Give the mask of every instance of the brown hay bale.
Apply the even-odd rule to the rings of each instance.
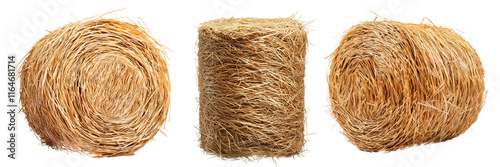
[[[453,138],[463,133],[475,122],[483,104],[485,90],[483,77],[484,73],[481,62],[475,51],[470,44],[451,29],[421,24],[410,24],[391,21],[381,21],[377,22],[365,22],[352,27],[344,36],[339,46],[331,56],[330,74],[328,78],[331,104],[335,118],[343,129],[343,132],[350,142],[356,145],[360,150],[372,152],[381,151],[391,151],[419,144],[442,142]]]
[[[232,18],[214,20],[203,23],[199,29],[198,73],[200,112],[200,147],[210,154],[214,154],[224,158],[251,157],[287,157],[299,154],[305,142],[304,137],[304,87],[305,59],[307,43],[307,34],[302,23],[291,18],[260,19],[254,18]]]
[[[34,44],[22,65],[20,76],[20,99],[22,103],[22,110],[25,114],[30,127],[36,133],[43,143],[57,150],[68,150],[88,154],[92,154],[96,157],[107,157],[127,155],[131,155],[146,144],[160,129],[166,119],[169,106],[170,81],[162,47],[148,34],[146,29],[136,25],[111,19],[98,19],[71,23],[51,32]]]

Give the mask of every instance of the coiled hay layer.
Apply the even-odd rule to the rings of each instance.
[[[304,137],[304,85],[305,59],[307,43],[307,34],[303,24],[291,18],[264,19],[248,18],[231,18],[214,20],[203,23],[199,29],[198,73],[200,113],[200,146],[207,152],[225,158],[252,157],[286,157],[295,155],[300,153],[305,142]]]
[[[148,34],[146,29],[136,25],[111,19],[98,19],[71,23],[51,32],[35,43],[22,65],[20,76],[20,99],[22,103],[22,109],[31,128],[39,137],[43,143],[57,150],[68,150],[92,155],[96,157],[107,157],[127,155],[131,155],[154,137],[161,127],[166,119],[169,106],[170,88],[167,65],[165,61],[163,48]]]
[[[370,152],[383,151],[391,151],[419,144],[440,142],[448,140],[460,135],[465,131],[475,122],[483,104],[485,90],[483,77],[484,73],[481,62],[477,54],[470,44],[451,29],[421,24],[409,24],[391,21],[382,21],[378,22],[367,22],[354,26],[345,34],[338,47],[331,56],[331,71],[328,78],[329,82],[330,98],[334,116],[342,128],[346,137],[361,150]]]

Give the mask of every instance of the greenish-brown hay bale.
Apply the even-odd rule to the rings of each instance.
[[[307,44],[307,33],[302,23],[292,18],[261,19],[253,18],[231,18],[214,20],[203,23],[199,29],[198,75],[200,112],[200,147],[210,154],[214,154],[224,158],[253,157],[287,157],[299,154],[305,142],[304,137],[304,89],[305,59]]]

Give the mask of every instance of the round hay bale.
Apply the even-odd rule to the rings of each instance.
[[[199,28],[198,77],[199,89],[200,147],[210,154],[214,154],[224,158],[253,157],[287,157],[299,154],[305,142],[304,137],[304,89],[305,59],[307,44],[307,33],[302,23],[292,18],[261,19],[255,18],[232,18],[214,20],[203,23]]]
[[[485,93],[484,80],[484,73],[481,62],[475,51],[470,44],[451,29],[422,24],[410,24],[391,21],[381,21],[377,22],[366,22],[353,26],[343,37],[338,47],[331,56],[330,74],[328,78],[330,98],[333,113],[348,140],[361,150],[370,152],[385,151],[392,151],[415,145],[440,142],[448,140],[460,135],[465,131],[475,122],[482,107]]]
[[[109,19],[98,19],[71,23],[51,32],[36,42],[23,62],[20,74],[20,100],[22,104],[22,109],[31,128],[38,136],[43,143],[57,150],[68,150],[100,157],[131,155],[155,136],[162,126],[167,116],[169,105],[170,82],[163,48],[148,33],[147,29],[130,23]]]

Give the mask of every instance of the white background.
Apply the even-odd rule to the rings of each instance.
[[[125,16],[136,22],[140,17],[150,30],[154,37],[171,50],[167,53],[172,86],[171,106],[169,117],[163,130],[166,136],[160,133],[133,156],[97,159],[77,154],[54,150],[42,144],[30,130],[23,114],[18,114],[17,125],[17,160],[7,159],[7,118],[6,109],[1,109],[0,130],[1,166],[28,166],[49,167],[70,166],[76,167],[111,166],[225,166],[229,167],[244,166],[437,166],[500,166],[498,160],[500,153],[498,122],[500,115],[500,66],[498,20],[500,15],[499,2],[489,1],[447,1],[423,0],[343,1],[335,2],[313,1],[282,1],[276,2],[268,0],[251,1],[233,0],[180,1],[106,1],[102,0],[72,1],[40,0],[20,1],[11,0],[0,3],[1,30],[0,43],[0,63],[3,70],[0,74],[0,102],[0,108],[5,108],[7,101],[7,54],[16,53],[19,60],[26,54],[34,43],[48,32],[44,30],[54,30],[70,22],[123,8],[127,9],[104,16],[108,18]],[[374,20],[375,16],[371,11],[383,17],[402,22],[420,23],[424,17],[429,18],[435,25],[449,27],[457,30],[476,50],[483,62],[488,92],[486,103],[476,123],[461,136],[446,142],[410,148],[388,153],[369,153],[360,151],[342,135],[340,127],[329,113],[327,84],[328,62],[325,58],[337,47],[343,32],[352,26],[363,21]],[[204,153],[198,146],[198,133],[197,88],[196,73],[197,29],[202,22],[223,17],[257,17],[268,18],[289,16],[296,12],[301,21],[312,22],[308,25],[310,46],[307,56],[306,77],[307,137],[306,152],[294,158],[266,159],[250,162],[239,160],[224,160]],[[18,36],[25,40],[18,44],[8,40],[9,36]],[[55,3],[50,11],[45,10],[39,3]],[[35,27],[31,32],[22,30],[30,24]]]

